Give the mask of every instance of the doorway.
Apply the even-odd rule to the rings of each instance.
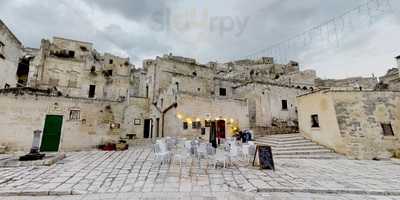
[[[60,142],[62,125],[63,121],[63,116],[55,115],[47,115],[45,121],[45,123],[41,142],[40,151],[43,152],[57,152],[59,148]]]
[[[215,149],[216,147],[217,149],[217,145],[216,130],[216,123],[215,121],[211,121],[210,124],[210,134],[209,141]]]
[[[226,138],[225,135],[225,121],[223,120],[218,120],[216,123],[216,135],[218,140],[218,144],[220,144],[221,140],[221,139],[225,139]]]
[[[143,136],[144,138],[148,138],[150,137],[150,133],[151,119],[145,119],[144,122],[144,132]]]
[[[158,139],[159,135],[159,130],[160,118],[156,118],[156,136]]]

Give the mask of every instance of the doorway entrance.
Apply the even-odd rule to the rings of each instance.
[[[151,119],[145,119],[144,122],[144,133],[143,137],[145,138],[149,138],[150,137],[150,133]]]
[[[62,125],[63,121],[63,116],[55,115],[47,115],[45,121],[45,123],[41,142],[40,151],[43,152],[57,152],[59,149],[61,134]]]
[[[219,145],[221,141],[221,139],[225,139],[226,138],[225,133],[225,121],[223,120],[218,120],[216,123],[216,134],[218,142]]]

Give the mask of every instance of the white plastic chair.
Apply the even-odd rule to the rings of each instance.
[[[154,143],[154,147],[155,159],[159,161],[160,161],[161,164],[163,164],[167,162],[170,163],[171,159],[171,152],[167,150],[166,144],[164,143],[156,143],[155,145]]]
[[[225,153],[225,151],[217,149],[216,152],[216,153],[214,157],[214,168],[216,168],[218,162],[222,162],[223,164],[223,168],[226,168],[226,165],[227,157]]]

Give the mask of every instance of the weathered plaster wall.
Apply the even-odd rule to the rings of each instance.
[[[17,82],[17,75],[16,75],[19,59],[23,56],[22,49],[22,44],[17,39],[10,31],[4,23],[0,19],[0,72],[1,70],[0,77],[0,88],[3,88],[6,83],[10,85],[11,87],[15,87]]]
[[[2,94],[0,97],[0,127],[2,131],[0,141],[0,143],[9,147],[13,150],[20,150],[22,149],[26,151],[31,147],[33,131],[38,129],[43,131],[46,114],[63,115],[63,121],[60,150],[79,150],[88,148],[92,148],[104,141],[119,139],[121,130],[117,129],[110,129],[110,122],[122,123],[122,104],[114,102],[65,98],[24,95],[25,96],[16,96],[12,94]],[[70,109],[76,109],[80,110],[80,120],[69,120]],[[105,107],[111,106],[110,111]]]
[[[340,129],[340,134],[345,139],[349,153],[349,156],[360,159],[385,158],[392,156],[391,150],[400,149],[400,92],[388,92],[380,91],[378,92],[331,92],[335,102],[335,108],[337,115],[337,119]],[[391,123],[393,128],[394,136],[384,136],[381,123]]]
[[[323,91],[298,97],[299,109],[299,120],[300,130],[303,135],[319,143],[332,148],[341,153],[345,154],[351,158],[362,159],[385,158],[390,158],[395,150],[400,149],[400,93],[387,91]],[[381,123],[391,123],[394,132],[394,136],[384,136]],[[318,113],[320,128],[311,128],[311,115]]]
[[[229,99],[211,98],[206,98],[198,96],[180,94],[178,98],[178,106],[166,114],[165,119],[165,136],[187,136],[185,137],[194,136],[200,136],[201,133],[201,129],[192,129],[191,123],[186,131],[183,128],[183,121],[190,121],[194,122],[200,120],[203,127],[206,119],[226,119],[226,136],[232,135],[231,129],[238,124],[240,128],[249,128],[247,102],[243,101]],[[234,123],[230,123],[231,119],[233,119]]]
[[[334,105],[334,101],[330,94],[323,93],[319,92],[303,96],[297,98],[298,106],[298,116],[300,133],[306,137],[320,144],[328,147],[334,149],[337,153],[348,154],[344,139],[341,137],[339,128],[336,117],[336,113]],[[318,115],[320,128],[313,128],[312,125],[311,115]]]
[[[130,98],[129,100],[129,104],[128,106],[124,106],[123,111],[123,115],[122,136],[126,138],[126,134],[135,134],[137,138],[143,138],[144,123],[144,119],[148,119],[148,99],[146,98]],[[135,120],[140,120],[140,124],[135,124]]]

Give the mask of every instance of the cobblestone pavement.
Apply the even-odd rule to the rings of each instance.
[[[61,196],[20,196],[0,197],[0,200],[27,200],[25,199],[34,200],[166,200],[164,199],[173,200],[286,200],[290,199],[299,200],[311,200],[309,199],[318,200],[400,200],[400,196],[384,196],[368,195],[346,194],[324,194],[302,193],[240,193],[236,192],[232,193],[222,192],[202,193],[196,192],[191,193],[163,192],[151,192],[149,193],[120,193],[98,194],[75,195]]]
[[[92,151],[69,153],[65,159],[49,167],[34,167],[0,168],[0,196],[25,195],[46,195],[95,194],[108,195],[138,193],[183,193],[198,193],[205,194],[216,193],[249,192],[249,194],[264,193],[281,194],[283,199],[287,198],[283,193],[300,196],[305,193],[316,195],[321,194],[353,195],[363,197],[367,195],[384,198],[388,195],[400,197],[400,164],[393,161],[357,161],[353,160],[281,159],[276,160],[276,171],[265,170],[261,171],[244,163],[240,163],[227,169],[209,167],[207,160],[203,160],[199,166],[197,161],[189,161],[180,168],[179,164],[164,165],[154,162],[153,155],[150,148],[135,148],[131,150],[122,152],[110,152]],[[81,196],[71,196],[68,198],[78,198]]]

